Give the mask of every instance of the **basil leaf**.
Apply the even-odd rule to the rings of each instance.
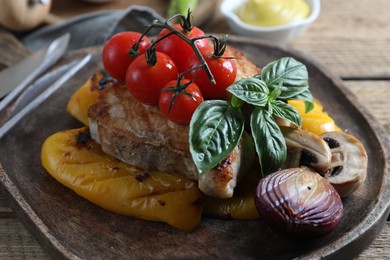
[[[305,65],[301,63],[290,57],[286,57],[279,60],[270,63],[265,66],[260,74],[261,78],[266,84],[271,91],[277,87],[278,85],[282,83],[282,90],[279,99],[288,99],[299,94],[309,88],[308,81],[308,72]],[[255,77],[259,77],[258,75]]]
[[[311,111],[314,107],[314,103],[313,102],[305,101],[304,100],[305,108],[305,113],[307,113]]]
[[[279,96],[281,92],[282,88],[282,84],[281,83],[277,86],[271,91],[269,95],[268,100],[271,102],[277,99]]]
[[[287,155],[287,150],[283,134],[281,132],[279,127],[274,120],[271,113],[264,109],[260,107],[256,107],[252,113],[250,120],[251,128],[256,150],[259,157],[259,160],[262,172],[264,176],[269,174],[278,169],[281,165],[286,159]]]
[[[308,89],[303,92],[289,99],[302,100],[306,101],[305,102],[305,112],[307,113],[311,111],[314,108],[313,97],[309,89]]]
[[[233,94],[230,102],[230,103],[233,108],[238,109],[242,107],[244,105],[244,101],[243,101],[234,95]]]
[[[269,89],[265,83],[261,79],[255,78],[246,78],[238,81],[227,88],[227,91],[231,93],[235,96],[244,101],[250,104],[257,106],[265,106],[268,100]]]
[[[271,103],[272,105],[272,111],[273,115],[275,115],[292,123],[298,127],[301,127],[302,123],[301,117],[294,107],[284,102],[279,100],[276,100]]]
[[[232,152],[238,143],[243,131],[245,119],[241,110],[234,109],[227,101],[219,100],[209,100],[201,103],[195,112],[190,123],[189,135],[190,151],[194,162],[201,174],[210,170],[216,166]]]

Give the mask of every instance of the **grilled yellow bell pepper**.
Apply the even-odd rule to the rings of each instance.
[[[309,112],[305,114],[305,108],[304,101],[300,100],[289,100],[288,103],[296,109],[300,115],[302,119],[302,128],[317,135],[321,135],[322,133],[334,131],[341,131],[341,129],[337,126],[335,122],[323,109],[322,105],[316,100],[314,100],[314,108]]]
[[[69,114],[70,114],[82,123],[87,126],[89,126],[88,115],[88,110],[91,105],[97,102],[99,95],[99,90],[97,82],[103,78],[103,75],[100,71],[92,76],[89,80],[74,93],[69,100],[66,109]]]
[[[257,210],[255,206],[254,199],[255,190],[260,178],[258,174],[259,170],[252,169],[239,184],[235,189],[234,194],[232,198],[225,199],[221,199],[213,197],[203,196],[203,212],[205,216],[228,219],[230,218],[235,219],[244,219],[242,220],[258,219],[259,215]]]
[[[90,138],[88,128],[80,128],[57,133],[49,137],[43,144],[41,154],[42,165],[55,179],[81,196],[106,209],[121,214],[148,220],[165,222],[177,228],[188,232],[194,230],[200,223],[202,212],[201,194],[197,187],[197,183],[179,174],[146,171],[119,161],[103,152],[98,144]]]

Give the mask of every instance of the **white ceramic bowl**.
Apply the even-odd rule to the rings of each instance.
[[[254,37],[268,40],[274,42],[281,43],[285,43],[291,40],[304,32],[311,23],[316,20],[319,15],[320,11],[320,0],[306,0],[310,7],[311,11],[310,15],[306,18],[295,22],[284,25],[268,27],[264,27],[252,25],[245,23],[237,16],[235,12],[238,7],[243,4],[247,0],[223,0],[220,6],[220,10],[227,20],[230,27],[236,34],[246,36]]]

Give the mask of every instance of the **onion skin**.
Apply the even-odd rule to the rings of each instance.
[[[304,237],[318,237],[326,235],[335,229],[340,221],[343,213],[343,205],[339,195],[332,185],[317,173],[305,167],[301,168],[292,168],[279,171],[272,174],[260,180],[255,192],[255,204],[260,216],[274,228],[280,232],[295,236]]]

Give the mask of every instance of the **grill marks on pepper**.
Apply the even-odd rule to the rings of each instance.
[[[76,143],[75,147],[78,149],[92,149],[92,147],[90,147],[92,139],[89,130],[86,128],[77,133],[76,138]]]
[[[167,203],[161,200],[157,200],[160,206],[165,206],[166,204]]]
[[[148,172],[143,172],[135,176],[135,178],[138,182],[142,182],[144,181],[152,175]]]
[[[137,181],[141,183],[148,179],[152,174],[148,172],[145,171],[145,172],[140,173],[135,176],[134,176]],[[202,205],[202,201],[200,197],[191,204],[196,207],[200,207]],[[162,200],[158,199],[157,198],[157,203],[161,206],[163,207],[166,206],[166,202]],[[151,195],[156,195],[159,193],[151,193],[153,194],[148,194]]]
[[[202,204],[202,200],[200,197],[191,204],[197,207],[200,207]]]
[[[202,201],[200,197],[199,199],[196,200],[191,204],[196,207],[200,207],[202,205]],[[165,206],[166,204],[167,203],[161,200],[157,200],[160,206]]]
[[[81,145],[83,145],[87,144],[87,143],[91,138],[90,133],[88,132],[79,132],[77,136],[77,143]]]

